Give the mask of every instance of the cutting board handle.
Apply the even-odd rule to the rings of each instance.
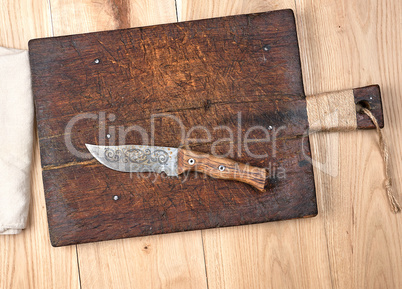
[[[177,170],[179,174],[189,171],[194,171],[204,173],[209,176],[220,179],[233,180],[246,183],[256,188],[263,192],[266,182],[267,173],[265,169],[251,166],[246,164],[238,163],[235,161],[230,159],[218,157],[212,155],[184,149],[180,149],[178,153],[178,166]]]
[[[382,103],[381,94],[379,85],[371,85],[365,87],[357,88],[353,89],[353,93],[355,101],[357,108],[356,113],[357,125],[357,129],[375,129],[375,126],[368,116],[360,111],[359,110],[359,105],[369,109],[376,118],[380,128],[384,128],[384,121]]]
[[[368,116],[362,112],[361,107],[369,109],[376,119],[381,129],[384,125],[384,121],[381,98],[380,88],[377,84],[364,87],[332,92],[321,93],[316,95],[311,95],[306,97],[306,104],[310,131],[314,132],[321,131],[340,131],[360,129],[374,129],[375,125]]]

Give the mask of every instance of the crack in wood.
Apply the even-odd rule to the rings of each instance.
[[[96,164],[96,159],[91,159],[91,160],[79,162],[75,161],[67,163],[60,165],[49,165],[42,167],[42,170],[46,171],[50,170],[54,170],[63,168],[72,166],[81,165],[85,165]]]

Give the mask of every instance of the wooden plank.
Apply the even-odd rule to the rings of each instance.
[[[157,1],[147,0],[138,0],[134,1],[124,0],[100,1],[84,0],[79,1],[69,0],[51,0],[52,15],[54,34],[58,36],[90,32],[136,27],[176,22],[175,4],[174,0]]]
[[[384,176],[384,165],[378,147],[378,137],[375,132],[363,132],[322,134],[311,138],[314,158],[321,162],[322,171],[315,169],[321,210],[320,217],[324,221],[331,272],[331,283],[333,288],[402,288],[402,245],[402,214],[395,215],[391,213],[383,186]],[[297,4],[297,16],[299,27],[300,43],[306,92],[315,93],[338,88],[345,88],[364,85],[373,82],[379,83],[382,89],[385,124],[384,132],[391,151],[392,169],[396,191],[401,192],[401,145],[402,118],[400,117],[402,84],[400,76],[402,57],[399,53],[395,53],[402,44],[402,36],[397,31],[402,11],[402,3],[398,1],[359,1],[299,0]]]
[[[28,49],[28,41],[33,38],[51,36],[51,27],[49,5],[43,1],[34,1],[18,0],[20,1],[6,0],[2,2],[2,8],[0,11],[0,25],[2,28],[0,35],[0,42],[2,46],[6,47],[22,49]]]
[[[80,267],[81,288],[153,288],[157,287],[172,288],[206,288],[206,278],[201,237],[198,231],[188,233],[146,237],[112,241],[83,245],[78,245],[78,256]],[[55,34],[57,35],[89,32],[97,30],[102,30],[140,26],[176,21],[174,1],[109,1],[101,4],[91,1],[70,1],[59,1],[51,0]]]
[[[27,229],[17,235],[0,236],[0,288],[79,288],[77,259],[75,246],[58,249],[53,248],[48,241],[48,229],[42,180],[38,141],[35,132],[34,137],[34,148],[30,210]],[[0,45],[14,48],[27,49],[29,38],[51,36],[51,27],[49,7],[46,1],[21,1],[2,1],[2,8],[0,12],[1,29],[0,38]]]
[[[319,217],[308,219],[296,220],[221,229],[203,230],[203,236],[209,289],[210,288],[331,288],[330,273],[325,236],[324,224]],[[294,1],[288,1],[281,2],[273,1],[178,1],[179,15],[179,20],[188,20],[227,15],[266,11],[272,9],[294,8]]]
[[[209,288],[331,288],[330,277],[325,239],[320,233],[324,233],[322,223],[318,217],[301,220],[295,220],[237,227],[207,230],[203,231],[204,247]]]
[[[142,237],[89,244],[78,245],[82,288],[142,288],[146,289],[159,288],[207,288],[201,235],[200,231]]]
[[[234,15],[263,12],[283,9],[292,8],[294,7],[294,3],[290,0],[282,1],[268,1],[256,0],[252,1],[242,0],[225,1],[201,0],[176,0],[178,21],[182,21],[202,19]]]

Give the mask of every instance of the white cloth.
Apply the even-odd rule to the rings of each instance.
[[[28,52],[24,50],[9,49],[0,47],[0,234],[16,234],[25,228],[28,215],[30,196],[30,173],[32,156],[33,134],[33,99],[31,89],[31,78],[29,64]]]

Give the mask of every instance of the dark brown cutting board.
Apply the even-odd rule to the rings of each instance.
[[[31,40],[29,47],[44,184],[51,243],[55,246],[154,234],[265,222],[317,215],[317,207],[312,166],[305,156],[310,156],[309,138],[303,137],[308,125],[294,15],[291,9],[271,12],[113,31]],[[214,179],[193,173],[177,178],[169,178],[152,174],[132,175],[111,170],[94,160],[85,148],[85,143],[115,145],[125,138],[125,144],[150,144],[154,134],[154,145],[177,147],[185,145],[182,134],[183,129],[190,138],[199,140],[189,146],[200,152],[214,152],[253,166],[266,167],[270,175],[268,190],[262,193],[244,183]],[[269,141],[257,141],[268,137]]]

